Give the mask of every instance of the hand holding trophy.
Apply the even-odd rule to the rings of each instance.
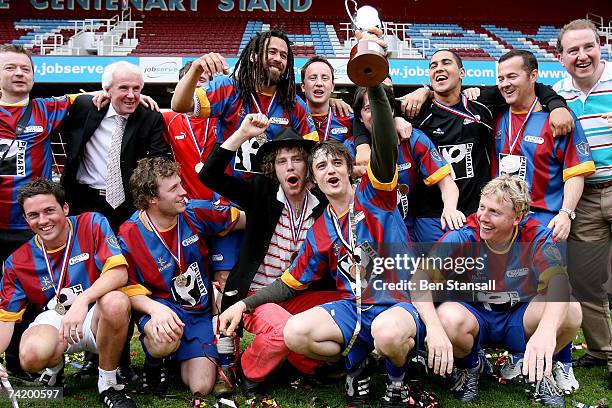
[[[370,6],[364,6],[358,9],[357,4],[355,0],[345,0],[345,5],[354,26],[355,36],[358,42],[351,50],[350,57],[347,67],[348,75],[352,82],[359,86],[371,87],[379,84],[387,77],[389,70],[388,62],[386,56],[387,47],[382,38],[382,24],[379,18],[377,10]],[[351,14],[348,8],[348,1],[353,1],[356,11],[354,18]]]

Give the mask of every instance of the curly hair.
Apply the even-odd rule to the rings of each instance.
[[[296,89],[294,69],[294,59],[291,47],[291,42],[285,32],[280,30],[271,30],[255,34],[250,40],[241,53],[232,76],[241,90],[241,98],[244,105],[251,106],[251,95],[257,93],[258,90],[267,86],[267,81],[268,75],[266,65],[268,58],[268,47],[270,38],[275,37],[284,41],[287,45],[288,52],[286,69],[277,85],[276,95],[276,99],[286,111],[291,111],[295,106],[295,101]]]
[[[531,197],[528,184],[517,176],[511,176],[503,173],[502,175],[488,182],[482,189],[481,196],[492,196],[501,201],[503,200],[507,201],[512,205],[515,216],[521,215],[525,215],[529,212],[531,203]]]
[[[308,151],[302,146],[293,145],[289,144],[285,144],[280,146],[265,154],[262,159],[261,164],[262,171],[265,176],[270,178],[278,182],[275,170],[275,163],[276,157],[279,151],[284,148],[288,149],[292,152],[298,152],[301,156],[305,163],[308,159]]]
[[[180,175],[180,164],[167,158],[161,157],[154,157],[152,158],[146,158],[139,160],[136,168],[130,178],[129,183],[135,207],[140,210],[145,210],[149,208],[148,200],[152,198],[158,197],[159,189],[159,178],[167,178],[176,175]]]
[[[24,201],[29,198],[39,195],[53,195],[59,204],[59,205],[63,207],[65,203],[65,190],[59,183],[43,178],[38,178],[23,186],[19,191],[17,201],[22,211],[24,211]]]

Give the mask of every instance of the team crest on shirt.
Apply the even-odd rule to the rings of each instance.
[[[430,152],[431,157],[436,161],[442,161],[440,154],[437,149],[432,149]]]
[[[473,177],[474,173],[472,151],[474,143],[466,143],[462,144],[439,146],[439,150],[442,156],[451,166],[451,173],[454,180],[464,179]]]
[[[120,246],[117,239],[114,235],[111,235],[106,238],[106,241],[108,245],[108,246],[116,249],[120,249]]]
[[[542,252],[546,259],[551,261],[558,262],[562,262],[563,260],[562,254],[556,245],[551,243],[547,243],[544,247],[542,251]]]
[[[588,143],[589,142],[582,142],[578,144],[575,147],[579,154],[585,156],[589,154],[590,154],[590,147]]]
[[[497,139],[501,139],[502,137],[503,131],[502,129],[498,129],[496,132],[495,137]]]

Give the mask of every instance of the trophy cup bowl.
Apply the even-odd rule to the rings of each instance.
[[[347,70],[348,75],[352,82],[359,86],[371,87],[379,84],[388,76],[389,68],[386,56],[386,50],[375,41],[367,40],[360,40],[351,50]],[[377,10],[370,6],[364,6],[359,8],[353,21],[357,30],[365,33],[369,31],[378,30],[382,27]]]

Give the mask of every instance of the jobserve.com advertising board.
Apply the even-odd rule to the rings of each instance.
[[[146,83],[176,83],[178,79],[178,73],[181,67],[187,62],[196,59],[192,57],[85,57],[53,56],[34,56],[35,70],[35,81],[41,83],[99,83],[105,67],[115,61],[124,60],[140,66]],[[427,60],[391,59],[389,63],[389,73],[394,84],[401,85],[421,86],[429,83],[429,69]],[[464,65],[466,73],[463,84],[469,86],[478,86],[495,85],[497,81],[497,65],[496,61],[478,60],[465,60]],[[551,85],[565,77],[567,73],[559,62],[539,62],[539,82]],[[347,58],[329,59],[336,71],[335,76],[337,85],[348,85],[352,84],[346,72],[346,66],[348,62]],[[306,58],[296,58],[295,62],[296,80],[300,80],[299,69],[307,60]],[[238,58],[227,58],[231,73]]]

